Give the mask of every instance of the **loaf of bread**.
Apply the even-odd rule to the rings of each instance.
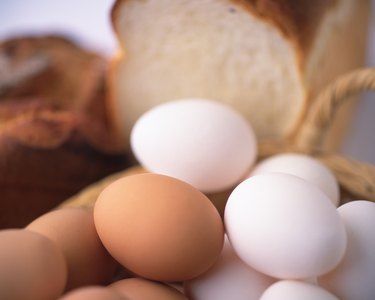
[[[124,141],[128,143],[129,133],[134,123],[143,112],[160,103],[186,97],[204,97],[227,103],[240,111],[254,127],[259,138],[270,138],[291,136],[299,126],[317,94],[338,76],[364,64],[370,0],[203,0],[117,0],[112,11],[112,22],[121,48],[113,60],[109,82],[111,91],[112,107],[117,125]],[[339,123],[342,128],[344,117],[338,117]]]
[[[57,36],[26,36],[0,41],[0,228],[22,227],[90,184],[112,173],[123,169],[128,165],[123,149],[114,137],[108,125],[108,115],[104,108],[106,95],[105,84],[105,59],[81,48],[68,38]]]

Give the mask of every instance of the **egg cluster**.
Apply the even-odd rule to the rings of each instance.
[[[375,300],[375,236],[370,232],[375,226],[375,203],[363,200],[352,201],[339,206],[339,189],[334,174],[316,159],[305,155],[293,153],[280,154],[256,163],[257,151],[256,139],[251,127],[240,114],[225,105],[203,99],[186,99],[160,105],[150,110],[139,119],[133,129],[130,142],[135,156],[143,167],[139,174],[125,176],[106,187],[97,199],[93,210],[78,208],[57,209],[39,217],[23,229],[8,229],[0,231],[0,300],[80,300],[84,299],[131,300],[229,300],[301,300]],[[227,195],[223,211],[215,201],[215,195]]]

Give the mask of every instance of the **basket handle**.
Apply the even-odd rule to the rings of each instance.
[[[339,108],[354,95],[364,91],[375,91],[375,68],[362,68],[353,71],[340,77],[322,91],[314,103],[309,112],[305,121],[302,125],[295,138],[291,143],[293,148],[299,151],[314,155],[331,169],[337,178],[343,191],[355,198],[375,201],[375,168],[373,165],[353,160],[336,153],[332,154],[323,152],[322,149],[326,134],[332,123]]]
[[[340,106],[350,99],[350,97],[363,91],[370,90],[375,91],[375,68],[362,68],[351,72],[340,77],[321,92],[312,106],[308,114],[306,119],[297,133],[295,138],[292,142],[296,148],[309,153],[321,150],[326,133],[335,117],[337,111]]]
[[[351,72],[340,77],[321,92],[312,106],[309,111],[307,117],[294,138],[287,138],[275,140],[261,140],[259,146],[259,158],[262,159],[272,155],[288,152],[296,152],[303,153],[314,156],[326,165],[335,175],[343,192],[352,199],[361,199],[375,201],[375,166],[364,162],[357,161],[336,153],[326,153],[323,149],[323,144],[326,133],[335,117],[336,113],[342,104],[349,100],[352,95],[368,90],[375,91],[375,68],[363,68]],[[344,202],[348,200],[342,199]]]
[[[316,157],[329,168],[335,175],[339,183],[341,190],[341,203],[356,199],[359,200],[366,200],[375,202],[375,167],[370,164],[354,160],[339,154],[322,154]]]

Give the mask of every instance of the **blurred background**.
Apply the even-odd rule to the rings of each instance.
[[[0,0],[0,40],[17,35],[40,33],[60,33],[72,37],[84,47],[98,52],[107,57],[111,57],[117,46],[111,26],[109,12],[115,0],[67,0],[63,1],[51,0]],[[350,124],[350,128],[341,150],[346,155],[375,164],[375,93],[369,93],[361,96],[361,101],[358,109],[355,114],[354,122]],[[375,66],[375,0],[372,0],[372,12],[367,59],[367,66]]]

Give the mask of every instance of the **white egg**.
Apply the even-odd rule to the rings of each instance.
[[[194,300],[226,300],[230,299],[241,300],[259,300],[259,298],[266,288],[276,281],[275,279],[260,273],[251,268],[239,259],[231,247],[227,238],[226,238],[220,258],[212,268],[202,275],[189,281],[185,282],[184,286],[185,292],[189,299]]]
[[[339,263],[345,253],[346,245],[346,234],[344,225],[335,207],[323,192],[313,184],[293,175],[278,173],[270,173],[251,177],[242,182],[234,189],[229,198],[225,210],[224,217],[227,234],[232,246],[237,254],[242,260],[255,269],[270,276],[285,279],[301,279],[315,277],[331,270]]]
[[[241,114],[230,107],[220,103],[203,99],[183,99],[161,104],[148,111],[139,118],[132,129],[130,141],[133,152],[138,161],[149,171],[171,176],[187,182],[203,192],[214,192],[230,188],[242,180],[249,171],[255,160],[257,150],[256,137],[250,125]]]
[[[329,273],[319,278],[319,284],[323,286],[327,289],[333,292],[343,299],[348,300],[371,300],[375,299],[375,236],[374,232],[375,224],[375,203],[369,201],[357,200],[345,204],[337,209],[342,218],[346,227],[348,238],[348,244],[346,253],[340,264],[333,270]]]
[[[259,300],[339,300],[339,298],[320,287],[316,285],[304,282],[288,280],[282,280],[270,286],[262,295]]]
[[[310,156],[296,153],[283,153],[267,158],[256,165],[250,174],[250,176],[273,172],[279,172],[294,175],[302,178],[318,186],[328,196],[336,207],[339,203],[339,186],[337,180],[331,170],[318,160]]]

